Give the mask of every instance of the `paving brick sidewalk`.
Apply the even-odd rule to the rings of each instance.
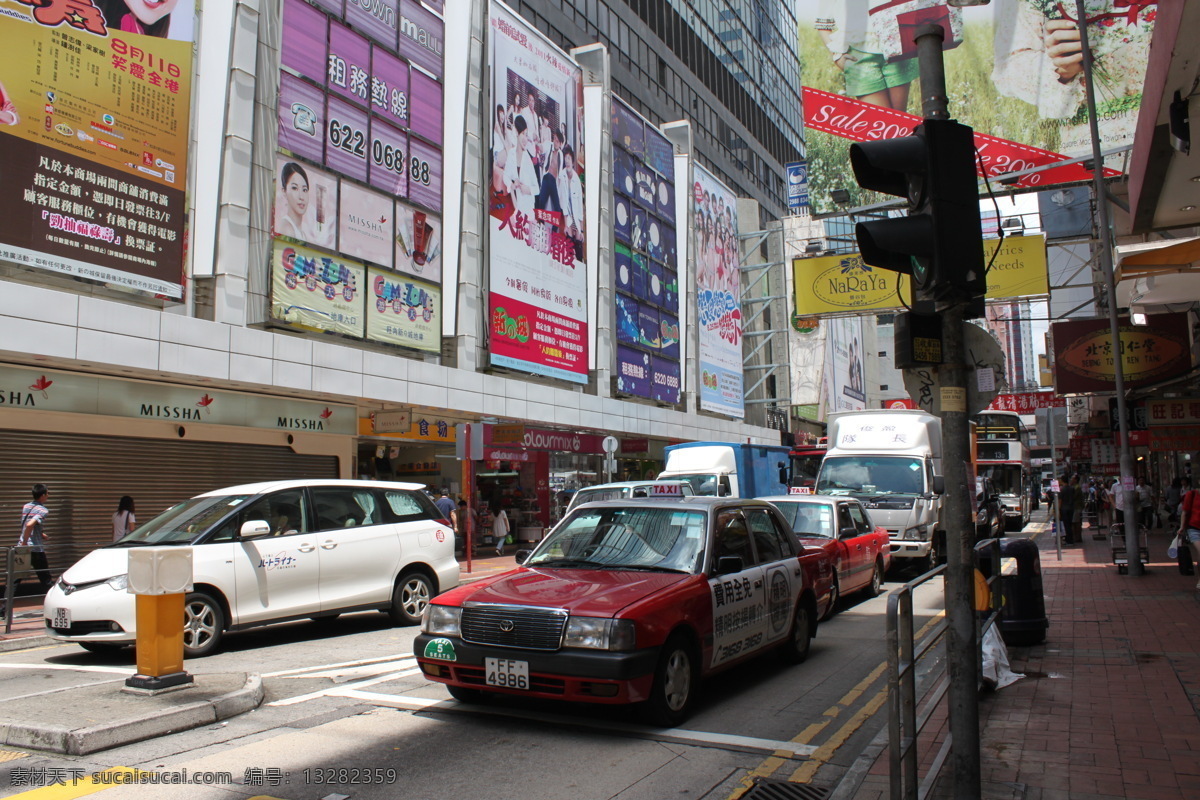
[[[1165,553],[1172,533],[1158,529],[1149,534],[1150,562],[1143,576],[1119,575],[1111,560],[1111,545],[1085,528],[1083,545],[1064,548],[1060,562],[1049,530],[1038,535],[1046,609],[1050,625],[1044,645],[1008,648],[1012,669],[1027,676],[1002,690],[984,696],[980,705],[982,800],[1115,800],[1195,800],[1200,797],[1200,593],[1196,588],[1197,576],[1184,576]],[[888,798],[888,756],[885,748],[855,793],[855,800]],[[951,797],[948,766],[931,797]]]

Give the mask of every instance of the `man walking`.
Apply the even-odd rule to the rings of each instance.
[[[457,506],[453,499],[449,497],[448,489],[443,486],[440,496],[434,503],[442,514],[444,519],[450,522],[451,528],[457,530],[458,526],[457,513]]]
[[[43,593],[47,592],[53,584],[46,555],[42,546],[49,538],[44,531],[44,521],[49,512],[45,504],[48,495],[48,488],[45,484],[37,483],[32,488],[32,501],[25,504],[22,510],[21,526],[17,544],[21,546],[30,546],[30,560],[41,584]]]

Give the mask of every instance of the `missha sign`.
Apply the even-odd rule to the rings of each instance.
[[[354,407],[172,385],[144,383],[63,372],[0,366],[0,408],[16,408],[158,420],[192,424],[211,424],[345,435],[354,435],[358,429]]]

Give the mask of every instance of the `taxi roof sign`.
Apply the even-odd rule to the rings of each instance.
[[[799,494],[804,495],[813,494],[812,487],[804,486],[795,486],[789,488],[789,494]]]
[[[656,483],[651,486],[650,491],[650,497],[683,497],[683,492],[682,484],[677,483],[671,484],[664,484]]]

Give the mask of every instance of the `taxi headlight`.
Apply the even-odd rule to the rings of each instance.
[[[441,605],[430,604],[426,606],[422,615],[421,626],[422,633],[446,636],[461,636],[461,608]]]
[[[572,616],[568,620],[562,646],[619,651],[633,650],[636,644],[635,625],[632,620],[617,620],[605,618],[582,617]]]
[[[128,574],[121,574],[112,577],[105,581],[105,584],[115,591],[125,591],[128,586]]]

